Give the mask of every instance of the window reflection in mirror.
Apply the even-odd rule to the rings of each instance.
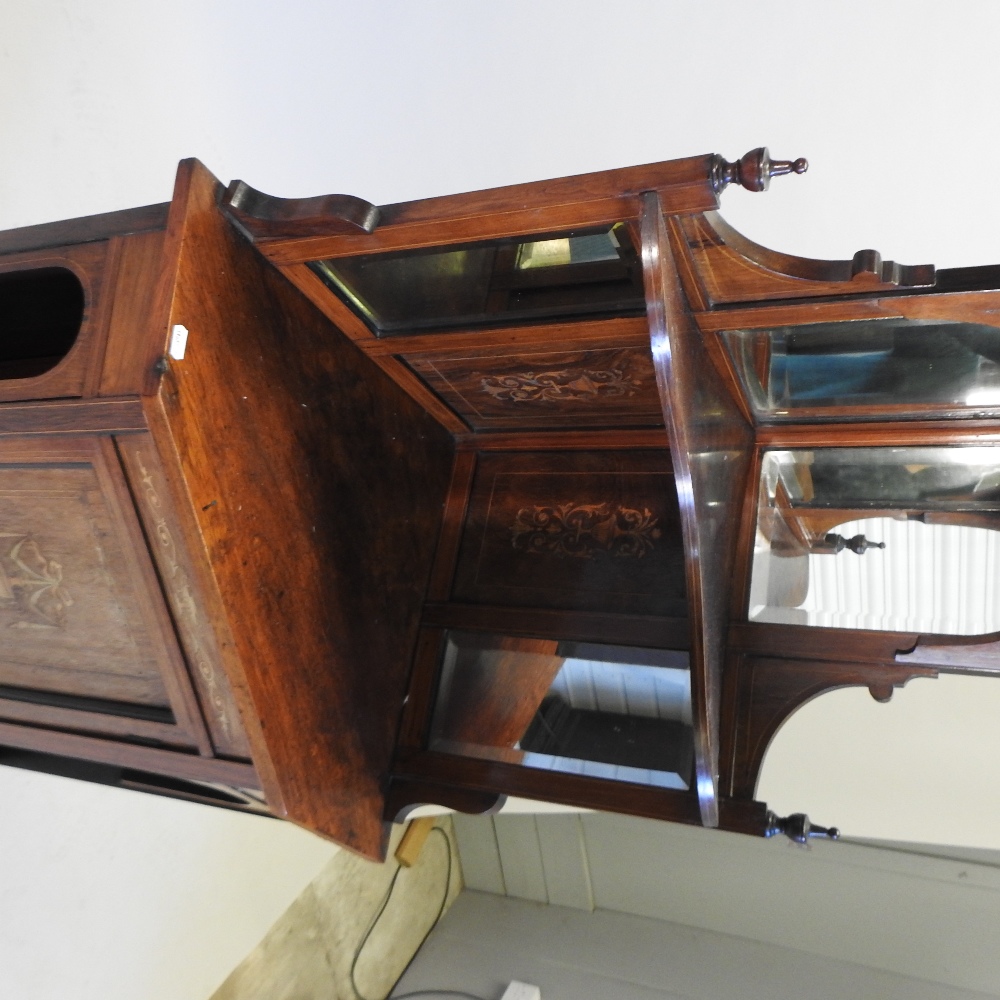
[[[833,627],[963,635],[976,635],[1000,630],[1000,447],[929,447],[925,448],[840,448],[766,452],[762,463],[749,612],[750,620]]]
[[[689,789],[693,764],[690,677],[686,652],[451,631],[446,635],[430,744],[431,749],[521,764],[525,766],[677,789]]]
[[[727,332],[723,335],[753,407],[762,415],[778,417],[841,408],[940,409],[962,411],[1000,407],[1000,329],[979,324],[895,318],[847,321]]]
[[[516,239],[372,254],[313,261],[309,265],[325,284],[354,310],[379,337],[463,328],[642,313],[645,308],[641,266],[626,226],[619,224],[596,232],[568,233],[541,239]]]
[[[623,243],[613,229],[603,232],[589,235],[564,237],[524,243],[518,247],[517,268],[521,270],[530,268],[559,266],[617,260]],[[622,229],[623,237],[626,230]]]

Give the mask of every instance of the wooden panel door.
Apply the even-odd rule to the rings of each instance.
[[[206,752],[208,741],[112,441],[106,437],[4,438],[0,447],[0,720],[45,725],[54,729],[110,736]]]

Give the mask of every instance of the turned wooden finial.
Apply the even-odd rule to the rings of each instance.
[[[793,173],[802,174],[809,168],[806,158],[799,158],[793,161],[787,160],[771,161],[767,147],[760,147],[746,153],[739,161],[732,163],[717,155],[712,163],[711,176],[713,188],[718,195],[731,183],[738,183],[748,191],[762,191],[767,190],[772,177]]]
[[[840,839],[840,830],[835,827],[825,828],[811,823],[808,816],[802,813],[798,813],[782,818],[769,810],[767,814],[767,824],[764,837],[770,838],[779,834],[783,834],[793,842],[803,846],[813,839],[826,839],[835,841]]]

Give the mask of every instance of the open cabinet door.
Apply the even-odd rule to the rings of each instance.
[[[713,366],[684,298],[657,193],[643,195],[641,228],[644,281],[653,360],[670,447],[682,523],[691,633],[691,674],[696,786],[703,825],[719,826],[719,762],[722,671],[736,544],[752,452],[753,432]]]

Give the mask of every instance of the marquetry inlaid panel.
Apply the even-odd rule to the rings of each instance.
[[[435,392],[475,429],[490,429],[621,426],[662,426],[662,415],[649,348],[634,346],[569,352],[521,353],[499,352],[472,357],[406,356],[406,361]]]
[[[605,452],[490,454],[481,455],[473,485],[452,597],[461,602],[515,606],[681,616],[686,614],[684,561],[676,491],[667,453],[656,452]]]
[[[106,498],[95,466],[83,461],[46,464],[8,460],[0,453],[0,686],[167,708],[170,703],[160,668],[160,660],[146,623],[134,579],[128,565],[123,528]]]
[[[133,487],[138,513],[149,537],[153,558],[158,568],[164,592],[183,646],[213,744],[217,751],[228,756],[250,758],[251,750],[239,714],[230,683],[223,667],[218,634],[223,629],[221,613],[214,613],[194,567],[191,553],[183,543],[182,529],[167,486],[167,479],[151,436],[143,434],[123,439],[119,446],[121,458]]]

